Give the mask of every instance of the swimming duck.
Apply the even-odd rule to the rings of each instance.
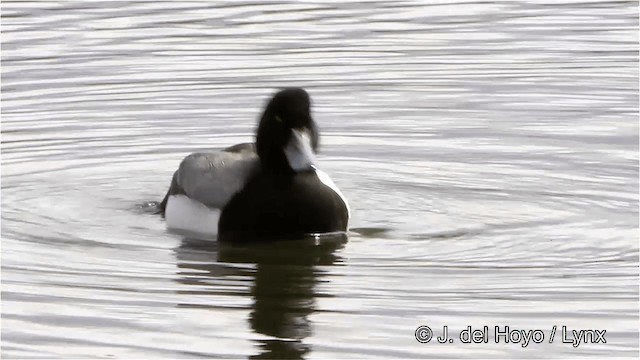
[[[169,229],[199,234],[214,235],[221,241],[238,241],[286,238],[315,234],[346,231],[350,215],[348,203],[344,196],[327,174],[319,169],[315,156],[319,145],[319,130],[311,115],[311,102],[308,93],[303,88],[287,88],[277,92],[267,103],[258,125],[255,143],[238,144],[217,152],[205,153],[193,153],[184,158],[173,176],[168,192],[159,206]]]

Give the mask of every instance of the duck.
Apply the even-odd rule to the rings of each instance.
[[[168,229],[172,231],[216,237],[218,241],[241,242],[254,240],[287,239],[329,233],[346,233],[351,214],[347,200],[328,174],[320,170],[316,157],[319,147],[320,136],[318,127],[311,114],[311,98],[305,89],[297,87],[280,89],[267,102],[258,123],[254,142],[237,144],[216,152],[199,152],[190,154],[183,159],[174,173],[167,193],[158,206]]]

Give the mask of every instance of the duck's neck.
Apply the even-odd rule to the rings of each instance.
[[[259,155],[260,163],[262,168],[264,172],[270,173],[274,175],[292,176],[296,173],[289,164],[284,152],[280,151],[270,151],[263,154]]]
[[[293,172],[288,163],[284,150],[287,139],[284,138],[284,132],[279,128],[284,125],[280,122],[276,121],[273,107],[273,103],[269,103],[263,114],[259,123],[256,135],[256,151],[259,158],[262,169],[269,172],[285,174],[289,174]]]

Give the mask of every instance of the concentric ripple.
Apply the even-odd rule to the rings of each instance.
[[[390,2],[104,2],[98,1],[2,2],[2,358],[194,358],[401,358],[448,357],[499,358],[638,357],[638,11],[634,1]],[[148,206],[161,199],[180,160],[189,152],[220,148],[251,139],[258,114],[275,87],[306,86],[314,100],[314,116],[322,129],[320,164],[347,196],[354,215],[346,244],[340,239],[233,248],[184,238],[167,232],[163,221]],[[606,344],[584,344],[577,348],[559,341],[527,345],[498,343],[460,344],[419,343],[415,338],[416,328],[425,325],[438,337],[445,324],[455,340],[463,329],[500,326],[543,331],[547,339],[554,325],[578,329],[606,329]]]

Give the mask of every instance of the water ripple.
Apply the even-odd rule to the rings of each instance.
[[[297,358],[330,357],[571,357],[638,356],[638,13],[635,1],[434,1],[295,2],[271,1],[206,4],[201,2],[4,1],[2,8],[2,355],[7,358],[136,357]],[[261,108],[276,86],[306,86],[314,100],[314,115],[323,133],[319,161],[348,197],[354,214],[347,244],[340,241],[231,248],[185,239],[167,232],[162,220],[140,206],[160,200],[179,161],[189,152],[215,149],[250,140]],[[474,346],[419,344],[411,334],[423,323],[436,328],[448,325],[455,336],[468,326],[496,325],[548,331],[555,324],[579,329],[607,328],[607,344],[590,344],[576,348],[559,343],[510,346],[493,342]]]

